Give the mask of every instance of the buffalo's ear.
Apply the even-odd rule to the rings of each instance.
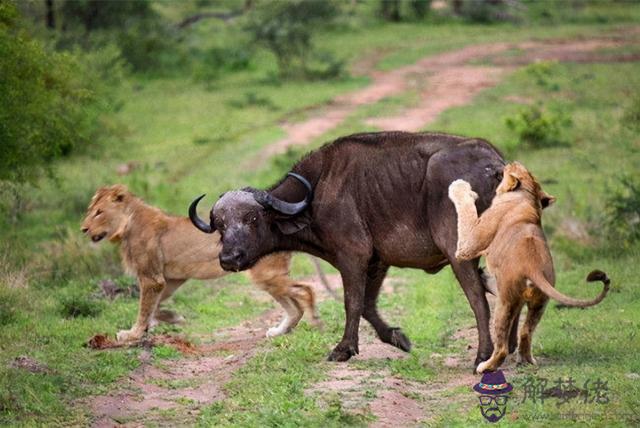
[[[542,210],[548,207],[553,204],[556,200],[556,197],[553,196],[548,194],[542,190],[539,193]]]
[[[506,192],[513,191],[517,190],[518,189],[520,185],[520,181],[518,177],[516,177],[513,173],[509,173],[505,175],[503,179],[505,183],[504,188]]]
[[[295,216],[277,216],[274,221],[280,232],[286,235],[290,235],[298,232],[308,226],[311,222],[311,218],[306,212],[302,214]]]

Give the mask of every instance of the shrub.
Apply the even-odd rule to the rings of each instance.
[[[247,69],[250,65],[252,54],[251,50],[249,46],[237,45],[238,46],[214,47],[207,50],[196,64],[194,73],[196,80],[207,82],[216,79],[226,72],[238,71]]]
[[[0,91],[3,95],[3,105],[0,111],[0,181],[5,180],[17,182],[34,181],[42,171],[49,170],[53,160],[67,154],[91,141],[104,130],[97,118],[112,106],[107,98],[102,98],[106,82],[114,82],[104,77],[116,78],[117,55],[111,50],[109,60],[113,66],[102,75],[96,70],[105,64],[99,62],[97,53],[85,57],[94,61],[84,61],[78,54],[49,52],[42,43],[32,39],[23,29],[15,7],[10,2],[0,2]]]
[[[553,112],[538,106],[529,106],[513,116],[505,119],[506,126],[516,133],[520,143],[532,148],[541,148],[565,145],[567,144],[563,137],[563,130],[572,124],[571,119],[562,112]]]
[[[454,12],[468,21],[479,23],[491,23],[501,21],[513,20],[515,17],[512,10],[512,3],[505,0],[454,0]]]
[[[557,82],[553,82],[552,79],[554,72],[554,68],[558,62],[552,61],[540,61],[531,64],[525,67],[525,72],[534,79],[537,85],[543,88],[555,91],[558,91],[560,88]]]
[[[637,174],[634,175],[628,174],[621,176],[618,180],[618,188],[611,192],[606,202],[606,215],[605,220],[608,232],[611,238],[622,241],[626,245],[640,240],[640,176]]]
[[[408,14],[406,8],[402,6],[407,6],[410,12],[414,14],[416,18],[420,19],[425,17],[429,12],[432,0],[413,0],[409,1],[393,0],[380,0],[379,12],[384,20],[397,22],[407,18]]]
[[[266,1],[259,4],[251,13],[245,27],[255,43],[260,44],[268,49],[275,55],[278,65],[280,76],[290,78],[304,78],[309,77],[309,62],[312,57],[313,48],[312,39],[313,34],[320,26],[329,22],[337,15],[337,8],[333,1],[328,1],[281,0],[283,1]]]

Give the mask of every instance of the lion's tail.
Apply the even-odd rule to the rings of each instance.
[[[566,306],[583,308],[593,306],[601,302],[608,293],[610,284],[610,280],[606,274],[599,270],[594,270],[587,276],[586,281],[588,282],[601,281],[604,285],[603,289],[597,297],[591,300],[582,300],[569,297],[563,294],[553,287],[540,272],[535,273],[529,277],[529,278],[533,284],[549,297],[556,300]]]

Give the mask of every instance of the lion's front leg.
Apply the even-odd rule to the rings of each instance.
[[[477,248],[477,240],[475,240],[473,230],[477,222],[478,218],[475,201],[479,197],[471,188],[470,184],[464,180],[458,179],[453,182],[449,187],[449,197],[455,206],[458,218],[457,226],[458,238],[455,257],[460,260],[468,260],[479,256],[478,252],[482,249]]]
[[[119,342],[126,342],[135,341],[141,339],[148,327],[151,318],[158,304],[158,302],[165,286],[164,281],[155,280],[147,278],[139,278],[140,292],[140,299],[138,317],[133,327],[129,330],[123,330],[118,332],[116,337]]]

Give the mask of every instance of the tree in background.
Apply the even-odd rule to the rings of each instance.
[[[318,28],[332,20],[338,13],[338,9],[335,3],[330,1],[281,0],[260,2],[251,12],[245,28],[251,34],[253,41],[267,48],[275,55],[281,77],[296,78],[308,77],[313,74],[309,67],[309,62],[313,55],[312,35]]]
[[[431,6],[431,0],[412,0],[408,1],[396,0],[381,0],[380,5],[380,14],[386,21],[398,22],[408,18],[411,12],[416,18],[421,19],[427,15]]]
[[[499,21],[507,21],[515,19],[514,10],[521,6],[517,0],[452,0],[452,8],[455,14],[460,16],[471,22],[484,23],[489,23]]]

